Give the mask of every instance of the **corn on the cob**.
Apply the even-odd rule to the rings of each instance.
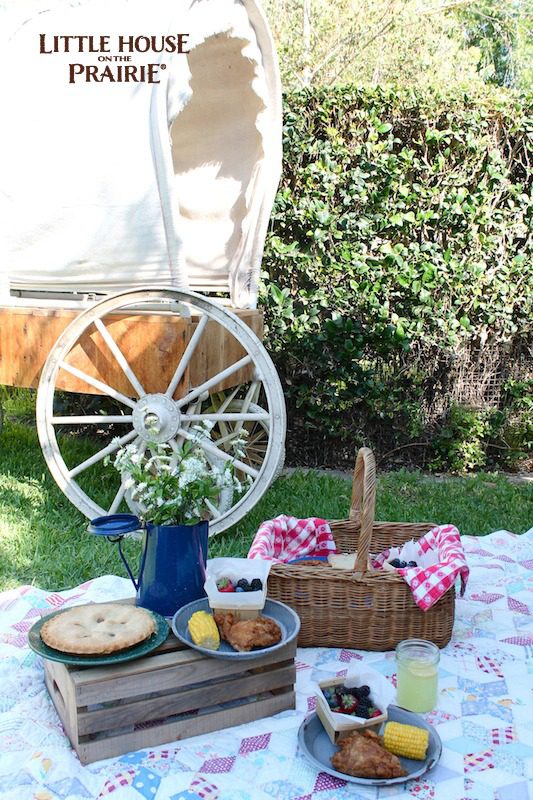
[[[220,645],[220,635],[216,624],[212,615],[205,611],[201,610],[193,613],[188,622],[188,628],[193,642],[199,646],[209,649],[217,650]]]
[[[394,722],[387,722],[384,731],[384,746],[390,752],[396,755],[419,760],[424,760],[426,756],[429,739],[429,731],[412,725],[405,724]]]

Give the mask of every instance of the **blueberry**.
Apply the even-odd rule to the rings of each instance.
[[[399,568],[402,562],[397,557],[389,562],[391,566],[396,567],[394,568]]]
[[[246,590],[241,586],[237,586],[235,590],[237,593],[239,592],[243,592]]]
[[[400,560],[400,562],[398,566],[398,568],[402,568],[402,569],[407,567],[407,562]]]
[[[249,583],[247,579],[243,578],[237,582],[236,587],[240,587],[243,591],[249,591]]]

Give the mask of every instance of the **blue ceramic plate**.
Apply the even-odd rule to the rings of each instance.
[[[219,650],[208,649],[197,645],[192,641],[188,629],[188,621],[194,612],[202,610],[212,613],[206,597],[183,606],[174,616],[172,622],[172,629],[176,637],[184,644],[206,655],[225,660],[250,660],[262,656],[266,653],[282,648],[297,637],[300,627],[300,620],[297,614],[290,608],[281,602],[267,599],[263,610],[261,614],[274,620],[279,626],[283,635],[280,642],[267,648],[255,648],[248,652],[240,652],[235,650],[225,641],[221,640]]]
[[[31,649],[44,658],[69,665],[80,666],[101,666],[115,664],[143,657],[161,645],[166,639],[169,633],[169,626],[165,618],[155,612],[146,610],[153,616],[156,623],[156,630],[151,637],[126,650],[120,651],[116,653],[99,656],[92,655],[88,656],[66,653],[50,647],[41,639],[40,632],[45,621],[64,612],[69,609],[61,609],[42,618],[35,623],[28,633],[28,643]]]
[[[337,771],[331,766],[331,757],[339,748],[333,744],[316,713],[312,714],[303,721],[298,733],[298,740],[301,750],[314,767],[319,771],[325,772],[344,781],[373,786],[382,786],[402,783],[419,777],[434,767],[440,758],[442,750],[442,744],[439,736],[435,729],[420,716],[397,706],[391,705],[388,709],[388,720],[415,726],[429,731],[429,741],[426,759],[421,761],[400,757],[400,761],[407,774],[403,777],[387,779],[370,779],[351,776]]]

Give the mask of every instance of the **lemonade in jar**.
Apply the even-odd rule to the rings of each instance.
[[[419,639],[408,639],[400,642],[396,648],[397,684],[397,704],[401,707],[414,712],[425,712],[433,710],[437,704],[438,682],[438,666],[440,655],[438,648],[431,642]]]

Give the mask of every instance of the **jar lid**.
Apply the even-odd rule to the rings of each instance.
[[[96,535],[113,536],[123,535],[138,530],[141,526],[139,519],[135,514],[119,514],[107,515],[95,518],[90,521],[88,528],[89,532]]]

